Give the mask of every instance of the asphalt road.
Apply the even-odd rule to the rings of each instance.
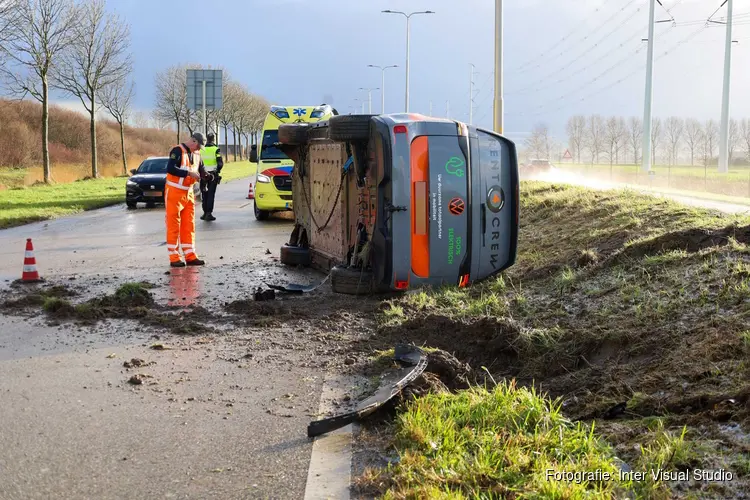
[[[43,317],[0,316],[0,499],[56,498],[79,499],[222,498],[303,498],[311,450],[305,427],[317,412],[325,367],[294,343],[293,333],[281,331],[274,334],[293,341],[285,344],[272,338],[261,328],[232,328],[217,336],[180,337],[152,331],[131,321],[106,320],[94,326],[49,325]],[[209,309],[238,298],[247,298],[254,288],[266,280],[308,282],[320,278],[313,271],[290,271],[277,264],[278,249],[291,232],[290,220],[255,221],[245,179],[219,186],[215,222],[197,221],[197,250],[209,265],[168,274],[163,208],[128,210],[122,205],[56,220],[0,231],[0,289],[7,289],[21,274],[26,238],[32,237],[40,275],[50,281],[71,285],[83,298],[111,292],[123,281],[147,280],[157,285],[153,292],[161,304],[201,305]],[[149,365],[135,369],[123,368],[124,360],[141,358]],[[126,382],[135,372],[145,376],[143,385],[135,386]],[[149,346],[160,341],[172,349],[156,351]]]

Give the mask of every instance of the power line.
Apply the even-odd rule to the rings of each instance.
[[[549,51],[554,49],[565,43],[573,35],[581,31],[578,25],[550,47],[524,63],[517,67],[514,71],[520,71],[527,66],[548,55]],[[594,17],[599,11],[613,0],[607,0],[600,6],[595,9],[591,16],[584,18],[583,23]]]
[[[642,63],[636,68],[635,68],[626,75],[593,92],[589,92],[583,97],[575,101],[571,101],[565,102],[555,108],[543,110],[547,104],[540,106],[536,112],[529,114],[532,116],[536,116],[542,113],[542,111],[552,112],[557,111],[574,102],[576,103],[583,102],[631,78],[637,74],[636,71],[642,70],[646,65]],[[705,25],[694,31],[684,38],[680,40],[655,58],[655,61],[660,60],[676,50],[678,48],[691,40],[708,27]],[[559,100],[565,100],[563,95]],[[567,95],[573,95],[576,91]],[[521,116],[525,113],[519,113]]]
[[[586,32],[586,35],[578,41],[583,42],[587,41],[591,36],[606,26],[606,25],[638,0],[629,0],[625,5],[606,20],[593,29]],[[524,69],[515,70],[516,73],[523,73],[541,67],[541,63]],[[563,56],[567,49],[563,49],[552,57],[557,58]],[[560,47],[558,46],[553,46],[550,50]]]
[[[540,80],[545,80],[559,73],[563,70],[566,70],[579,61],[589,56],[592,50],[598,48],[601,43],[605,41],[623,27],[643,9],[639,6],[635,11],[611,31],[605,34],[590,46],[586,47],[581,53],[572,59],[563,63],[545,75],[540,78]],[[506,93],[509,95],[528,92],[530,90],[512,90]],[[638,32],[639,34],[642,28],[639,28]]]

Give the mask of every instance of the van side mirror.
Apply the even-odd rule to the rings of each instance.
[[[249,161],[253,163],[257,163],[258,161],[258,154],[257,145],[252,145],[251,148],[249,157]]]

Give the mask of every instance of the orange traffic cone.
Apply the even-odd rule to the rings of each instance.
[[[22,282],[36,282],[41,281],[41,279],[36,268],[36,263],[34,255],[33,247],[31,238],[28,238],[26,246],[25,255],[22,278]]]
[[[254,195],[252,182],[250,182],[249,185],[249,191],[247,197],[247,199],[254,199]]]

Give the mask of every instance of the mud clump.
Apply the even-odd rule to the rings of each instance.
[[[576,261],[577,267],[582,268],[591,265],[597,264],[599,261],[599,255],[596,250],[582,250],[579,255]]]
[[[126,283],[118,288],[114,294],[98,300],[99,305],[105,307],[127,308],[138,307],[152,307],[155,303],[153,296],[148,290],[148,286],[141,283]]]
[[[155,364],[155,362],[147,362],[142,359],[138,358],[133,358],[129,361],[125,361],[123,364],[124,368],[128,369],[141,367],[148,366]]]
[[[29,290],[29,292],[19,297],[6,300],[0,303],[0,310],[13,311],[22,311],[33,308],[43,307],[48,300],[56,298],[63,299],[76,296],[78,293],[62,285],[55,285],[47,288]]]
[[[67,300],[55,297],[50,297],[44,300],[42,308],[49,316],[59,319],[75,317],[76,312],[76,308]]]
[[[448,372],[465,373],[464,365],[495,367],[494,372],[512,370],[519,359],[518,353],[514,347],[521,334],[519,326],[513,320],[487,317],[470,320],[463,320],[435,314],[430,314],[423,317],[412,319],[397,326],[380,327],[376,340],[391,345],[396,342],[403,342],[434,347],[447,352],[464,362],[457,365],[449,363],[444,359],[440,359],[436,356],[433,362],[435,366],[441,367]]]

